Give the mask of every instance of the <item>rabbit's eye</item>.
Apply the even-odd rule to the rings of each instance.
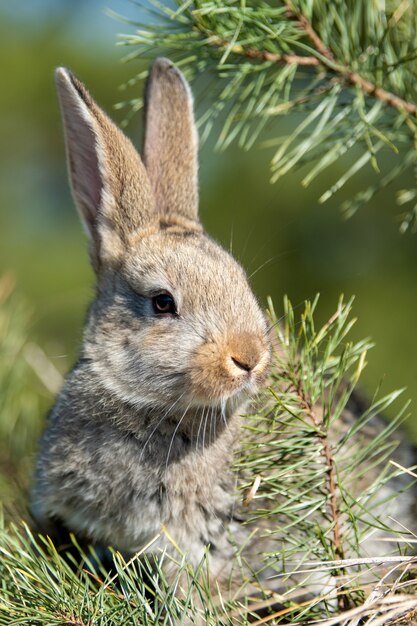
[[[152,298],[152,303],[155,314],[171,314],[176,315],[177,311],[175,301],[172,295],[168,293],[162,293],[157,295]]]

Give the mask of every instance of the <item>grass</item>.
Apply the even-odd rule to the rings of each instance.
[[[208,577],[205,557],[195,572],[190,569],[183,554],[177,553],[175,579],[166,580],[165,565],[170,556],[161,554],[151,565],[144,550],[127,563],[115,552],[113,573],[106,571],[93,551],[84,552],[76,546],[75,557],[59,552],[48,538],[35,537],[25,523],[27,496],[37,439],[42,429],[45,407],[62,382],[44,353],[27,337],[29,309],[14,289],[13,280],[7,275],[0,282],[0,488],[5,515],[0,531],[0,624],[95,626],[99,625],[204,623],[213,624],[311,624],[357,626],[361,624],[414,624],[417,617],[416,557],[412,556],[416,540],[406,518],[408,497],[413,497],[415,469],[403,453],[404,443],[395,454],[398,436],[397,426],[407,412],[407,403],[401,403],[400,392],[375,397],[367,404],[357,399],[356,390],[372,344],[368,341],[349,342],[352,302],[341,301],[324,325],[316,329],[315,316],[319,299],[307,304],[298,319],[289,301],[285,300],[282,320],[270,305],[271,324],[275,327],[275,356],[268,388],[263,391],[247,418],[235,464],[241,513],[252,531],[252,551],[262,558],[250,592],[222,593]],[[398,416],[388,424],[378,416],[393,405]],[[250,548],[237,550],[236,566],[250,556]]]

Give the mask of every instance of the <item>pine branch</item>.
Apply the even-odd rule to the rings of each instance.
[[[233,53],[240,54],[249,59],[253,59],[289,65],[316,66],[320,65],[319,60],[315,57],[273,53],[253,47],[243,48],[240,46],[233,45],[232,41],[218,39],[213,37],[211,44],[225,50],[232,46]]]
[[[303,166],[307,171],[301,183],[306,187],[338,160],[348,158],[353,148],[359,148],[362,154],[346,161],[342,174],[320,195],[319,202],[328,201],[362,170],[371,166],[374,182],[342,205],[345,216],[351,216],[381,189],[396,182],[405,172],[417,180],[416,121],[417,103],[417,0],[407,0],[392,8],[389,0],[384,11],[377,2],[359,3],[352,0],[330,4],[324,0],[279,0],[271,5],[261,0],[201,0],[178,2],[178,9],[150,0],[160,21],[152,24],[140,23],[135,34],[124,36],[122,44],[135,47],[128,59],[161,53],[167,54],[179,63],[189,78],[216,76],[211,84],[212,100],[200,119],[203,141],[212,131],[218,135],[217,147],[224,150],[234,142],[245,149],[258,145],[275,151],[271,161],[271,181],[275,182],[288,173]],[[400,230],[417,229],[417,196],[414,188],[397,191],[398,204],[410,208],[402,214]],[[297,112],[303,117],[288,137],[278,122],[280,117]],[[382,158],[388,151],[395,164],[385,166]],[[128,104],[136,111],[141,105],[141,101],[136,99]],[[144,76],[141,72],[130,84]]]
[[[330,578],[343,581],[337,585],[332,599],[337,601],[339,612],[346,611],[362,601],[355,584],[355,576],[349,575],[346,554],[361,554],[361,542],[372,527],[383,529],[378,512],[383,508],[376,495],[379,488],[391,480],[389,473],[381,468],[395,447],[391,426],[384,428],[375,415],[395,400],[397,393],[381,399],[361,415],[350,413],[350,399],[365,365],[367,351],[371,346],[367,341],[354,345],[344,342],[354,320],[349,320],[350,304],[340,302],[336,312],[321,329],[315,330],[313,315],[317,302],[306,304],[299,331],[290,302],[285,302],[285,327],[278,331],[279,347],[270,390],[273,399],[264,398],[258,412],[248,420],[248,437],[244,439],[243,451],[237,461],[237,467],[242,477],[250,476],[243,486],[246,506],[252,504],[253,512],[251,523],[262,525],[262,520],[273,520],[275,531],[267,533],[268,540],[276,543],[276,550],[269,546],[265,557],[269,568],[288,578],[298,580],[304,575],[306,562],[313,556],[321,563],[328,562]],[[360,499],[355,492],[355,485],[365,477],[366,486],[362,485]],[[315,610],[309,605],[308,614],[312,616]],[[333,612],[329,603],[326,610]],[[372,435],[365,434],[369,427]]]
[[[321,452],[324,458],[328,480],[327,481],[327,491],[329,495],[329,506],[333,529],[333,543],[335,556],[342,561],[345,557],[342,542],[341,519],[340,511],[338,503],[336,471],[335,464],[330,442],[326,433],[323,429],[325,426],[323,416],[319,417],[311,404],[304,391],[301,378],[297,381],[296,392],[304,409],[305,414],[309,416],[312,420],[317,429],[317,434],[321,447]]]
[[[367,80],[347,66],[339,65],[330,50],[321,40],[306,17],[295,12],[288,0],[283,0],[287,8],[287,14],[288,18],[296,21],[301,31],[312,43],[319,56],[302,56],[283,54],[275,54],[255,48],[240,49],[234,45],[233,53],[242,53],[246,58],[277,63],[292,64],[308,66],[323,66],[333,74],[340,77],[340,79],[357,87],[366,94],[374,97],[387,105],[415,116],[417,115],[417,105],[407,101]],[[212,43],[226,49],[231,45],[231,41],[214,39]]]

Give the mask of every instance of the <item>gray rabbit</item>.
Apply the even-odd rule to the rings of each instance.
[[[39,528],[50,533],[57,522],[93,544],[115,547],[127,555],[136,552],[165,526],[170,538],[183,550],[192,564],[197,565],[210,544],[210,569],[215,578],[227,566],[233,553],[228,535],[234,500],[234,482],[230,465],[239,436],[240,417],[245,403],[265,380],[271,355],[267,321],[249,286],[244,271],[233,258],[205,234],[198,219],[197,142],[191,93],[181,73],[165,58],[154,61],[147,87],[143,161],[127,138],[97,106],[81,83],[65,68],[55,72],[64,123],[68,163],[73,195],[89,238],[91,260],[97,276],[97,295],[89,310],[80,357],[70,374],[52,411],[41,443],[31,507]],[[157,545],[169,548],[171,542],[162,535]]]
[[[232,460],[241,436],[241,415],[248,401],[266,380],[271,353],[269,326],[239,264],[204,232],[198,218],[197,140],[190,89],[180,72],[165,58],[155,60],[147,83],[143,160],[126,137],[99,108],[83,86],[67,69],[58,68],[56,78],[64,123],[69,173],[74,198],[89,239],[91,261],[97,276],[96,296],[89,310],[80,356],[51,412],[41,444],[32,496],[32,513],[41,531],[53,533],[57,524],[98,546],[112,546],[127,555],[132,555],[165,529],[149,550],[179,548],[193,566],[197,566],[210,545],[208,556],[211,579],[228,581],[236,543],[244,542],[251,529],[240,525],[234,515],[236,500]],[[414,492],[402,500],[407,522],[414,519]],[[357,411],[353,401],[344,417],[351,423]],[[412,462],[410,448],[406,449],[407,462]]]

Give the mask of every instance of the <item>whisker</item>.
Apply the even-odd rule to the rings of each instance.
[[[248,275],[249,280],[250,279],[259,272],[259,271],[272,262],[274,262],[278,260],[278,256],[274,256],[268,259],[259,266],[252,272]]]
[[[214,441],[213,435],[214,417],[214,407],[210,407],[210,436],[209,443],[213,443]]]
[[[255,227],[256,226],[252,225],[250,230],[247,233],[247,235],[244,244],[242,248],[241,256],[243,257],[245,254],[247,250],[248,245],[254,233]]]
[[[196,445],[196,449],[198,449],[199,440],[200,436],[200,433],[203,422],[206,407],[203,407],[201,413],[201,417],[199,426],[197,434]]]
[[[190,407],[191,403],[189,403],[181,417],[172,435],[170,443],[168,450],[165,468],[165,471],[167,471],[171,450],[175,439],[176,434],[185,416]]]
[[[185,394],[185,390],[177,399],[163,414],[151,432],[145,443],[142,448],[138,461],[141,462],[145,449],[148,445],[151,439],[161,424],[168,415],[169,413],[182,398]]]
[[[206,408],[208,409],[204,420],[203,435],[203,444],[202,446],[204,451],[205,445],[205,438],[207,426],[207,422],[209,413],[209,407]]]
[[[229,249],[230,254],[233,255],[233,245],[234,227],[234,223],[232,223],[231,230],[230,238]]]
[[[226,418],[226,408],[227,400],[223,399],[221,401],[221,411],[220,415],[223,420],[226,428],[228,425]]]

